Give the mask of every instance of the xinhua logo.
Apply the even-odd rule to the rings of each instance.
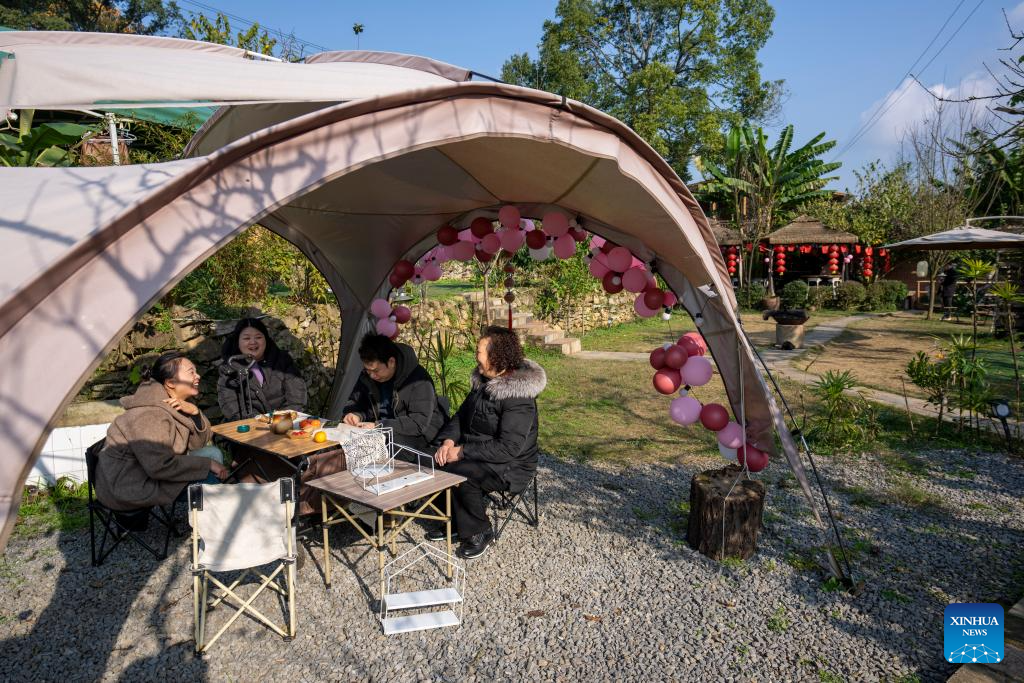
[[[944,614],[944,658],[950,663],[1000,663],[1004,655],[1004,613],[1001,605],[989,603],[957,603],[946,606]]]

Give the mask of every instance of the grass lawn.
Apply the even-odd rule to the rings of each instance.
[[[955,335],[971,335],[970,319],[959,322],[941,321],[936,318],[926,321],[921,314],[895,313],[888,316],[867,319],[856,322],[826,347],[823,353],[807,352],[794,366],[816,374],[823,374],[829,370],[851,370],[861,385],[894,393],[902,392],[900,378],[906,378],[906,366],[918,351],[932,352],[937,349],[937,337],[945,341]],[[1013,367],[1008,341],[979,333],[978,353],[987,363],[993,394],[1013,398]],[[907,394],[924,399],[926,393],[906,380]]]
[[[643,319],[606,328],[595,329],[585,334],[581,339],[584,350],[617,351],[634,351],[647,352],[667,341],[674,341],[684,333],[695,329],[692,320],[686,315],[676,312],[669,321],[664,321],[659,317]],[[775,324],[772,320],[764,321],[760,312],[741,312],[741,321],[754,344],[760,348],[769,347],[775,342]],[[805,326],[808,330],[826,321],[854,314],[846,311],[814,311]]]
[[[460,298],[462,294],[479,290],[482,292],[482,285],[475,285],[469,282],[460,280],[450,280],[442,279],[435,282],[428,282],[426,285],[426,295],[428,301],[442,301]],[[419,289],[413,286],[411,293],[418,297]]]

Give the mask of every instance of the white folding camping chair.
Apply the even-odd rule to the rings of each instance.
[[[202,655],[245,612],[288,640],[293,639],[296,633],[295,614],[295,539],[292,519],[295,500],[293,479],[283,478],[276,482],[260,484],[191,485],[188,490],[190,521],[192,528],[192,563],[195,621],[195,652]],[[278,626],[252,605],[267,587],[282,596],[287,615],[287,626]],[[223,602],[237,609],[212,638],[207,639],[207,613]],[[257,589],[247,599],[240,596],[235,589],[252,575],[261,580]],[[228,585],[217,579],[213,573],[244,571]]]

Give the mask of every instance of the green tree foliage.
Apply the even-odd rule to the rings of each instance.
[[[820,157],[835,146],[835,141],[824,141],[825,133],[820,133],[800,147],[793,149],[794,128],[791,124],[783,128],[775,142],[769,146],[768,138],[762,128],[744,124],[729,131],[721,165],[709,159],[698,159],[698,168],[705,174],[706,182],[702,191],[708,196],[717,197],[732,216],[735,227],[739,230],[744,242],[752,246],[747,262],[747,284],[751,282],[754,265],[758,260],[757,246],[777,225],[810,200],[831,195],[823,186],[837,177],[827,175],[840,167],[841,162],[825,162]]]
[[[811,417],[807,431],[808,437],[819,449],[829,452],[860,449],[870,446],[877,436],[877,410],[861,393],[855,391],[857,380],[849,370],[839,372],[829,369],[813,386],[813,392],[821,403],[821,411]]]
[[[856,191],[843,203],[839,203],[830,198],[817,198],[808,203],[802,211],[819,220],[829,227],[853,233],[867,244],[877,244],[895,241],[903,238],[914,207],[914,195],[910,177],[910,166],[906,163],[899,163],[889,168],[880,161],[873,161],[854,173],[857,181]]]
[[[537,61],[522,53],[509,58],[502,68],[502,80],[565,95],[612,114],[634,129],[686,179],[691,156],[716,154],[722,144],[722,130],[727,124],[764,117],[776,111],[783,82],[762,82],[757,53],[770,36],[774,11],[766,0],[559,0],[554,21],[545,21]]]
[[[128,33],[147,35],[161,34],[173,26],[180,18],[180,11],[175,3],[158,0],[6,0],[0,8],[0,25],[19,30],[53,30]]]
[[[278,41],[272,37],[256,23],[252,24],[248,30],[233,33],[229,18],[220,12],[212,21],[206,16],[202,14],[195,14],[182,28],[181,37],[188,39],[235,46],[257,54],[272,55]]]

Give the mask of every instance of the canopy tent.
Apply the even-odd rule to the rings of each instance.
[[[801,215],[785,226],[769,234],[767,239],[769,244],[774,245],[809,244],[855,244],[860,240],[857,236],[851,233],[827,227],[821,221],[805,215]]]
[[[1024,248],[1024,235],[988,229],[978,228],[965,225],[965,226],[887,245],[888,249],[923,250],[956,250],[989,249]]]
[[[735,415],[745,417],[753,444],[772,450],[774,431],[809,500],[810,490],[792,438],[754,360],[754,353],[740,326],[734,296],[712,230],[694,198],[664,160],[624,124],[582,104],[540,91],[492,83],[451,83],[332,106],[257,131],[206,155],[167,164],[97,168],[0,169],[0,355],[6,369],[0,382],[0,402],[8,417],[0,428],[0,540],[5,541],[13,524],[21,487],[53,423],[87,377],[133,322],[172,286],[240,231],[257,221],[294,243],[321,270],[338,298],[345,323],[330,411],[336,414],[358,375],[357,338],[370,329],[367,310],[372,299],[387,292],[387,275],[398,258],[415,259],[435,244],[435,230],[447,221],[464,228],[476,216],[494,218],[503,204],[516,204],[525,216],[538,216],[555,207],[579,218],[587,229],[627,247],[640,258],[652,261],[689,313],[703,315],[702,332],[724,382]],[[200,131],[191,148],[200,149],[210,129]]]

